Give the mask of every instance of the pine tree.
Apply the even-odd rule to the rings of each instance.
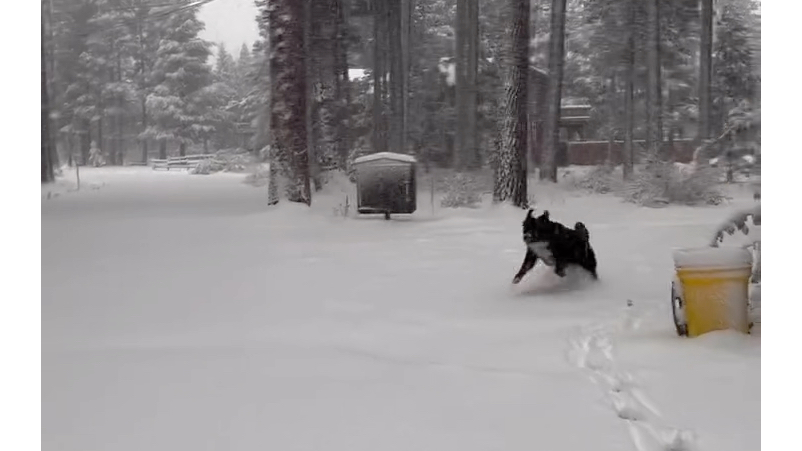
[[[82,0],[73,2],[66,0],[54,0],[54,17],[61,19],[55,22],[54,48],[56,72],[55,76],[56,84],[61,87],[56,90],[61,93],[56,99],[55,104],[64,124],[63,130],[68,133],[69,138],[76,137],[82,164],[88,163],[91,140],[91,125],[95,115],[93,95],[93,79],[90,69],[88,53],[88,39],[95,30],[92,20],[98,11],[94,1]]]
[[[236,64],[231,54],[226,49],[224,44],[220,43],[218,46],[218,52],[216,56],[214,69],[215,77],[218,81],[230,80],[235,76]]]
[[[756,13],[760,4],[752,0],[734,0],[729,2],[721,2],[716,20],[713,54],[713,65],[715,69],[712,82],[714,97],[712,112],[714,120],[713,130],[723,131],[729,112],[745,101],[750,102],[756,99],[760,90],[760,74],[754,70],[754,66],[752,36],[755,31],[759,33],[759,18]]]
[[[151,6],[151,3],[144,0],[136,0],[133,18],[127,22],[134,44],[133,50],[135,70],[133,78],[136,84],[137,111],[139,118],[139,132],[137,137],[141,147],[141,162],[147,163],[149,151],[149,128],[151,124],[151,115],[147,107],[147,98],[158,82],[153,75],[154,66],[161,38],[166,32],[166,25],[165,14],[169,14],[172,8],[163,6],[159,7]]]
[[[147,108],[153,112],[154,124],[148,128],[148,136],[160,140],[162,154],[167,140],[177,141],[179,145],[179,155],[186,155],[187,146],[202,139],[212,128],[210,121],[201,107],[205,100],[203,89],[212,81],[212,73],[206,61],[210,55],[210,44],[197,36],[205,25],[197,18],[197,10],[192,7],[170,13],[166,18],[164,35],[160,41],[154,65],[154,78],[157,83],[153,91],[147,98]],[[187,4],[187,0],[181,0],[179,4]]]
[[[270,142],[269,103],[271,87],[270,78],[270,69],[265,41],[258,41],[252,46],[250,62],[246,69],[246,84],[247,93],[239,105],[242,112],[243,121],[255,128],[255,132],[249,145],[257,152],[262,152]],[[266,158],[267,155],[260,155]]]
[[[208,152],[208,144],[211,139],[217,148],[227,148],[236,146],[236,117],[239,104],[236,86],[236,64],[232,56],[228,53],[223,44],[219,44],[212,76],[212,83],[199,90],[196,100],[201,111],[204,111],[204,123],[205,127],[199,130],[199,136],[204,142],[204,152]]]
[[[90,22],[95,30],[88,39],[87,55],[95,89],[95,115],[99,148],[107,154],[105,160],[111,164],[122,164],[124,149],[123,133],[124,125],[132,111],[131,107],[136,95],[136,86],[132,82],[134,70],[133,59],[135,44],[133,37],[125,25],[136,16],[133,10],[123,7],[122,0],[97,0],[98,12]]]

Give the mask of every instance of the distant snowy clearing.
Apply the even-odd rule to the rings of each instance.
[[[348,451],[437,450],[752,451],[760,448],[760,338],[722,331],[694,339],[677,338],[670,314],[671,249],[706,245],[715,227],[733,210],[754,204],[750,190],[731,186],[732,202],[718,207],[639,208],[611,196],[588,195],[562,185],[532,185],[538,209],[549,209],[553,219],[568,224],[584,221],[599,259],[599,283],[583,282],[575,271],[567,282],[540,265],[516,287],[510,283],[523,257],[521,230],[522,210],[485,203],[480,209],[445,209],[432,202],[426,179],[419,184],[418,213],[387,222],[380,216],[354,217],[354,187],[344,179],[333,180],[324,193],[316,194],[311,208],[295,205],[266,206],[266,188],[244,184],[244,173],[201,175],[126,166],[122,168],[81,168],[81,190],[76,192],[74,174],[66,171],[56,184],[42,187],[42,448],[62,451],[249,450],[255,449]]]

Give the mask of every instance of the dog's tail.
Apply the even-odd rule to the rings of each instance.
[[[575,231],[586,241],[589,241],[589,232],[585,225],[581,222],[577,222],[574,227]]]

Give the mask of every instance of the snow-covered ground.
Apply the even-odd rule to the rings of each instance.
[[[600,283],[567,283],[540,266],[516,287],[509,282],[523,259],[520,225],[524,212],[504,206],[462,211],[432,208],[428,191],[422,186],[418,212],[410,218],[339,217],[348,187],[340,182],[310,208],[287,204],[267,209],[265,189],[244,185],[242,174],[191,175],[140,168],[84,169],[81,191],[72,191],[68,181],[42,190],[42,441],[45,450],[73,451],[244,450],[543,450],[560,451],[755,450],[760,448],[760,338],[724,331],[689,340],[676,337],[670,314],[671,248],[706,245],[714,227],[732,210],[752,203],[751,191],[737,192],[729,206],[641,209],[608,196],[590,196],[553,187],[534,186],[539,208],[548,208],[556,221],[587,223],[599,260]]]

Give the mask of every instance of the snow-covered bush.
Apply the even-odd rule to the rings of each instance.
[[[477,208],[481,202],[482,198],[482,191],[476,179],[468,174],[458,173],[448,177],[444,181],[444,195],[441,200],[441,206],[445,208]]]
[[[352,207],[349,196],[346,195],[343,202],[339,204],[335,207],[333,207],[333,212],[334,216],[341,217],[349,217]]]
[[[243,149],[225,149],[219,151],[215,154],[215,158],[222,166],[222,171],[229,172],[244,172],[248,166],[255,160],[250,153]]]
[[[608,165],[601,165],[595,167],[586,174],[579,175],[572,180],[574,186],[580,189],[596,193],[605,194],[620,191],[622,183],[616,175],[613,167]]]
[[[709,246],[716,247],[725,240],[725,235],[734,235],[736,231],[740,231],[744,236],[750,236],[751,231],[747,223],[750,218],[752,219],[752,224],[759,227],[761,224],[761,206],[759,202],[755,207],[748,209],[738,211],[732,215],[717,228],[713,238]],[[753,252],[754,260],[752,279],[752,283],[759,283],[761,276],[761,265],[760,260],[761,242],[759,236],[754,236],[749,244],[743,246]]]
[[[89,164],[94,167],[98,167],[105,166],[105,159],[102,152],[98,147],[96,142],[92,140],[89,155]]]
[[[719,188],[720,175],[717,169],[706,166],[700,166],[666,162],[653,160],[642,169],[636,172],[632,180],[624,185],[622,192],[624,200],[642,205],[667,204],[678,204],[695,205],[699,204],[718,205],[728,199]]]
[[[269,180],[270,172],[270,165],[266,163],[263,163],[254,168],[252,172],[245,177],[244,183],[257,187],[266,186]]]
[[[224,163],[215,159],[206,159],[198,162],[196,166],[190,170],[190,174],[199,174],[206,175],[224,170]]]
[[[760,335],[761,291],[761,241],[759,233],[755,233],[744,247],[752,252],[753,257],[752,274],[750,280],[749,300],[750,306],[750,321],[751,333]],[[761,223],[761,206],[759,202],[752,208],[738,211],[733,214],[717,228],[709,246],[716,247],[725,240],[725,235],[734,235],[737,230],[749,238],[753,230],[749,228],[747,222],[751,217],[753,226],[759,227]]]

